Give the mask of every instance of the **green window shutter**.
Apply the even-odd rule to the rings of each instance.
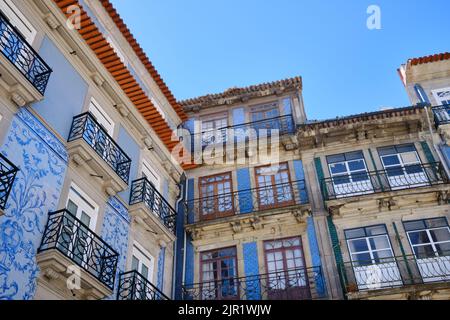
[[[331,240],[331,242],[333,250],[335,257],[337,267],[341,286],[344,292],[344,296],[345,296],[345,292],[346,284],[348,283],[347,278],[345,267],[343,260],[342,252],[341,250],[338,236],[337,231],[331,216],[327,216],[327,223]]]
[[[421,145],[426,157],[428,163],[432,163],[436,162],[436,159],[434,157],[428,144],[426,141],[421,141]]]
[[[315,158],[314,161],[317,175],[319,182],[321,192],[324,200],[328,198],[328,194],[327,193],[326,188],[323,181],[325,177],[324,174],[322,163],[320,158]]]

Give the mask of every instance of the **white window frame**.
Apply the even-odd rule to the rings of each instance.
[[[157,169],[156,171],[152,165],[151,167],[150,162],[149,162],[144,159],[142,162],[142,167],[141,171],[142,177],[146,177],[149,182],[153,183],[155,187],[158,192],[161,192],[161,178],[157,173]],[[153,179],[152,179],[148,177],[153,177]]]
[[[28,44],[32,45],[37,35],[37,31],[32,24],[17,7],[11,0],[0,0],[0,8],[4,14],[9,20],[12,25],[18,29],[28,43]]]
[[[444,88],[433,90],[432,89],[432,93],[437,104],[438,105],[443,105],[447,103],[450,104],[450,87],[446,87],[448,88]],[[447,95],[443,98],[439,97],[439,94],[445,92],[446,94]]]
[[[144,265],[148,268],[149,272],[147,280],[152,283],[153,283],[155,260],[155,259],[144,247],[137,242],[135,241],[133,244],[132,253],[131,257],[135,257],[138,259],[139,263],[137,273],[138,271],[141,275],[142,265]],[[130,263],[130,267],[131,269],[132,262],[131,260]]]
[[[90,224],[88,227],[94,232],[97,224],[99,207],[94,200],[87,195],[81,188],[74,183],[70,185],[68,196],[67,195],[66,207],[67,209],[70,199],[74,204],[78,206],[78,210],[75,215],[77,219],[81,219],[81,212],[84,211],[90,218]]]
[[[91,97],[89,104],[89,109],[90,113],[94,116],[99,124],[105,129],[108,134],[108,135],[112,137],[114,133],[115,124],[114,122],[97,101],[94,97]]]

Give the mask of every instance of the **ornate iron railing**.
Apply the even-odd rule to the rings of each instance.
[[[245,214],[305,204],[309,203],[305,181],[299,180],[297,181],[243,190],[240,190],[235,192],[205,197],[187,201],[187,223],[191,224],[199,221],[210,220],[240,214]]]
[[[344,290],[348,293],[363,291],[369,291],[401,287],[411,285],[444,282],[450,282],[450,252],[439,255],[432,254],[418,257],[412,256],[393,257],[368,261],[357,261],[341,263],[338,267],[344,286]]]
[[[260,137],[262,130],[266,130],[269,138],[271,135],[271,130],[278,130],[279,135],[281,136],[295,133],[296,126],[292,115],[286,115],[274,118],[256,121],[238,125],[230,126],[209,131],[205,131],[200,133],[192,133],[193,144],[202,146],[203,148],[213,144],[224,144],[228,142],[237,142],[246,141],[252,137]]]
[[[13,164],[4,156],[0,153],[0,209],[4,211],[10,193],[12,189],[12,186],[16,176],[19,169]]]
[[[321,266],[320,267],[304,268],[292,269],[265,274],[261,274],[244,277],[229,278],[221,280],[211,281],[188,285],[183,285],[183,296],[184,300],[302,300],[323,299],[327,297],[327,292]]]
[[[136,271],[131,271],[124,273],[120,274],[119,279],[119,284],[117,294],[117,300],[171,300],[165,294],[156,287],[142,275]]]
[[[156,215],[171,232],[175,233],[176,221],[176,211],[160,193],[156,189],[146,178],[142,178],[132,182],[131,190],[130,195],[130,206],[139,203],[145,203],[151,212]]]
[[[124,152],[100,124],[94,118],[91,113],[88,112],[74,117],[72,124],[68,141],[69,142],[80,139],[84,139],[96,152],[118,175],[122,180],[128,184],[130,170],[131,164],[131,160],[128,155]]]
[[[51,250],[57,250],[76,264],[82,268],[110,289],[113,289],[119,255],[116,251],[78,219],[67,210],[65,209],[50,214],[38,252],[45,252]]]
[[[402,167],[389,168],[372,172],[358,173],[350,175],[335,176],[335,177],[323,179],[321,185],[322,192],[325,200],[332,200],[370,194],[423,187],[449,183],[449,179],[441,162],[436,163],[418,164]]]
[[[437,128],[441,125],[449,124],[450,122],[450,105],[443,105],[441,106],[433,107],[432,109],[434,116],[435,124]]]
[[[10,61],[41,94],[44,95],[52,70],[33,48],[29,45],[25,39],[15,27],[11,25],[9,21],[0,10],[0,50],[5,57]]]

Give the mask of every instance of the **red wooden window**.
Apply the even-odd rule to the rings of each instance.
[[[297,300],[306,299],[310,299],[310,294],[308,278],[306,270],[301,237],[283,239],[272,241],[268,241],[264,242],[264,246],[267,272],[267,286],[268,298],[273,300],[282,299]]]
[[[294,196],[292,188],[288,164],[286,163],[280,163],[279,165],[273,166],[266,166],[255,168],[256,179],[258,190],[258,201],[260,209],[266,209],[274,207],[280,207],[294,204]]]
[[[200,201],[200,211],[201,219],[204,220],[214,219],[220,217],[229,216],[234,214],[234,209],[232,189],[232,178],[231,173],[225,173],[223,174],[200,178],[199,183],[201,200]]]
[[[210,300],[237,299],[239,296],[238,292],[237,271],[237,263],[236,248],[234,247],[230,247],[201,253],[201,259],[200,263],[201,267],[201,284],[202,300]]]

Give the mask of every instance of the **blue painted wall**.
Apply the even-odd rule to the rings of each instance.
[[[56,211],[67,167],[67,154],[63,145],[33,116],[25,109],[21,109],[13,119],[6,140],[1,148],[1,152],[20,169],[14,182],[12,191],[8,200],[4,216],[0,217],[0,300],[26,300],[33,299],[36,288],[36,281],[39,271],[36,261],[36,253],[41,241],[43,232],[48,219],[48,212]]]
[[[308,203],[308,194],[306,188],[305,181],[304,183],[305,177],[304,172],[303,165],[301,160],[294,160],[293,162],[295,173],[295,177],[296,181],[298,181],[296,184],[300,197],[302,203]],[[304,180],[301,183],[300,180]]]
[[[255,241],[250,243],[244,243],[243,248],[244,266],[245,276],[250,278],[246,280],[245,297],[248,300],[261,300],[261,291],[260,282],[256,279],[252,279],[252,276],[257,276],[260,274],[259,269],[258,255],[257,244]]]
[[[48,38],[44,38],[42,45],[39,52],[45,61],[49,64],[53,71],[49,81],[44,100],[36,104],[32,107],[53,129],[61,135],[63,139],[67,139],[69,134],[73,117],[81,113],[88,89],[88,85],[71,65],[63,55]]]
[[[108,299],[115,299],[117,294],[118,281],[120,273],[128,271],[126,268],[126,256],[128,248],[128,240],[130,225],[130,217],[126,208],[116,197],[109,199],[106,209],[102,227],[101,236],[103,240],[119,253],[119,257],[116,276],[115,289],[113,295]]]
[[[195,218],[194,213],[194,205],[193,201],[195,196],[195,186],[194,179],[189,179],[187,182],[187,189],[188,187],[187,194],[187,209],[188,207],[187,219],[189,224],[194,222]]]
[[[251,213],[253,210],[253,201],[252,192],[250,191],[251,187],[250,172],[248,168],[243,168],[236,171],[238,189],[238,193],[240,214]]]
[[[127,130],[120,126],[119,131],[117,142],[121,149],[130,157],[132,161],[131,163],[129,181],[128,180],[129,185],[127,189],[119,194],[124,201],[127,202],[129,201],[129,197],[131,186],[131,181],[136,180],[139,174],[138,172],[140,159],[140,147],[131,135],[127,131]]]

